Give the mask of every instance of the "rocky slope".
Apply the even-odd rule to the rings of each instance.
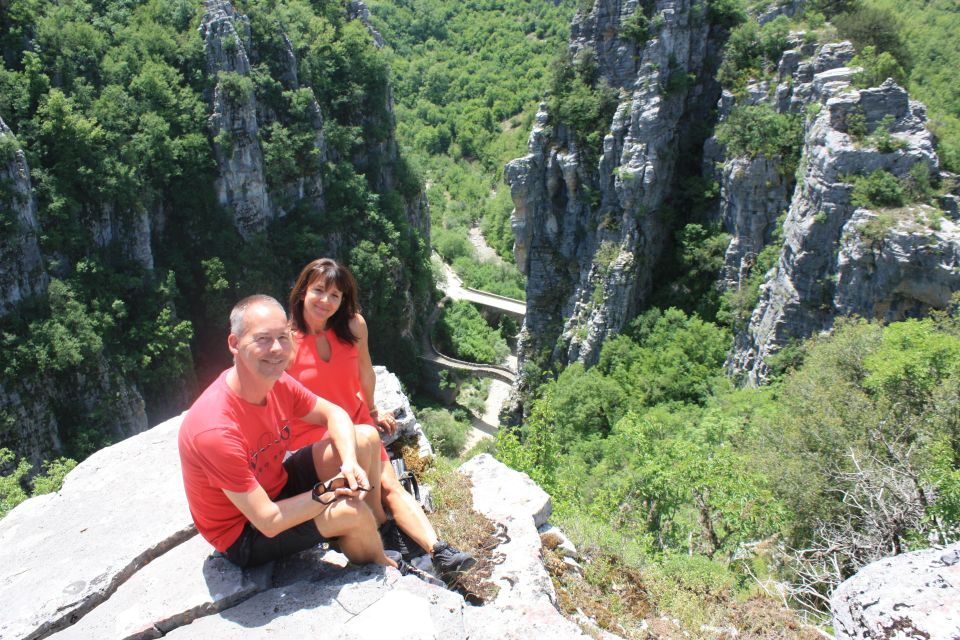
[[[705,63],[716,56],[713,31],[704,16],[704,4],[696,0],[663,0],[641,3],[631,0],[599,0],[588,13],[577,12],[572,25],[570,50],[574,60],[590,51],[597,62],[597,74],[619,93],[619,102],[598,156],[579,146],[568,124],[560,121],[542,105],[529,140],[529,154],[508,164],[505,171],[516,207],[511,222],[516,237],[515,254],[518,266],[527,277],[527,313],[519,344],[519,369],[529,360],[545,368],[546,362],[596,361],[603,339],[619,330],[642,307],[651,287],[651,274],[665,244],[668,228],[661,213],[674,177],[681,140],[692,119],[703,117],[718,95]],[[641,44],[621,33],[622,25],[640,11],[651,17],[649,39]]]
[[[758,303],[746,328],[738,334],[729,362],[731,370],[753,383],[764,381],[769,369],[769,357],[791,342],[831,329],[837,317],[854,315],[893,322],[948,306],[952,293],[960,288],[960,229],[936,207],[909,203],[909,193],[903,206],[884,208],[857,206],[853,201],[854,185],[881,170],[907,188],[919,175],[951,179],[941,175],[923,105],[909,99],[906,91],[889,80],[878,87],[859,90],[850,83],[856,71],[846,66],[854,54],[849,42],[815,48],[808,45],[786,50],[780,63],[777,80],[752,84],[745,100],[765,101],[780,112],[807,113],[801,158],[796,180],[776,176],[776,159],[757,158],[748,167],[742,158],[730,158],[723,167],[723,220],[733,239],[727,254],[726,279],[728,286],[739,287],[759,252],[779,230],[783,237],[775,267],[765,276]],[[775,229],[777,210],[790,201],[782,229]]]
[[[787,345],[832,327],[836,317],[855,315],[892,321],[945,307],[960,287],[955,195],[942,197],[932,205],[910,204],[912,188],[925,181],[948,186],[954,177],[941,174],[924,108],[893,83],[867,89],[854,88],[853,49],[849,43],[821,44],[802,33],[791,34],[778,65],[768,77],[754,80],[736,95],[720,90],[711,77],[725,30],[709,23],[708,4],[694,1],[622,2],[598,0],[588,13],[578,12],[571,27],[570,50],[575,61],[586,52],[593,53],[599,76],[619,92],[619,102],[595,162],[572,130],[543,104],[529,139],[528,155],[505,166],[515,205],[512,220],[517,264],[527,276],[527,314],[519,344],[520,371],[529,360],[541,370],[575,361],[595,363],[604,339],[620,330],[648,304],[654,270],[677,225],[700,221],[672,208],[678,171],[682,171],[679,150],[689,153],[691,124],[727,118],[734,109],[759,105],[804,119],[798,170],[785,156],[735,155],[713,138],[693,149],[702,176],[720,183],[720,203],[714,215],[731,237],[717,285],[746,299],[728,368],[748,383],[762,382],[769,373],[769,357]],[[886,172],[906,194],[905,206],[884,209],[853,205],[854,185],[878,171]],[[757,20],[762,24],[798,12],[802,2],[773,2]],[[647,17],[647,40],[637,45],[634,15],[642,10]],[[776,242],[772,263],[757,264],[760,253]]]

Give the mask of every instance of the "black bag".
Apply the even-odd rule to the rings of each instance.
[[[412,472],[408,471],[402,458],[391,458],[390,462],[393,466],[397,477],[401,484],[407,492],[414,496],[417,501],[420,502],[420,494],[418,482]]]

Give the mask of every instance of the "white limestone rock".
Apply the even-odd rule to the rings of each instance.
[[[897,639],[954,640],[960,637],[960,544],[954,544],[944,549],[929,549],[886,558],[867,565],[837,588],[830,599],[834,630],[837,640]]]
[[[542,564],[537,524],[543,524],[550,512],[549,497],[528,478],[483,455],[463,466],[474,482],[475,507],[503,527],[505,541],[495,552],[501,560],[492,578],[500,590],[494,601],[482,606],[468,606],[461,595],[385,567],[349,565],[343,555],[318,547],[263,568],[242,571],[215,554],[193,528],[183,491],[177,447],[180,416],[93,455],[69,474],[61,492],[26,500],[0,522],[0,597],[4,604],[0,639],[19,640],[52,636],[64,640],[75,638],[275,638],[280,637],[383,638],[531,638],[549,634],[564,638],[584,638],[577,627],[557,612],[552,584]],[[400,407],[410,407],[391,373],[379,370],[385,400],[394,398]]]
[[[180,421],[180,416],[90,456],[67,476],[61,491],[25,501],[0,520],[0,599],[4,604],[4,613],[0,622],[0,638],[9,639],[38,637],[72,623],[112,595],[117,588],[144,565],[195,534],[183,490],[176,439]]]

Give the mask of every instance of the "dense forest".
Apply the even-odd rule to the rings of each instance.
[[[838,320],[831,333],[789,345],[772,359],[770,379],[760,388],[739,388],[726,367],[734,332],[741,331],[756,305],[764,278],[779,257],[782,238],[776,234],[759,254],[744,286],[726,290],[716,285],[729,237],[705,219],[678,219],[673,248],[661,263],[650,307],[602,346],[598,363],[529,371],[533,399],[524,423],[516,430],[500,430],[496,455],[535,478],[553,496],[558,520],[592,560],[584,581],[564,576],[556,583],[570,612],[581,606],[629,637],[643,637],[638,620],[657,611],[680,618],[682,633],[703,634],[703,625],[732,625],[764,637],[792,627],[755,604],[763,600],[788,603],[813,622],[824,621],[832,589],[864,565],[880,557],[957,540],[960,468],[960,425],[956,412],[958,321],[957,304],[929,318],[884,324],[858,319]],[[753,18],[774,3],[707,2],[730,26],[717,78],[733,96],[744,95],[748,82],[773,77],[791,31],[803,31],[806,43],[851,39],[856,49],[857,87],[875,87],[890,76],[928,102],[942,166],[956,171],[956,120],[960,107],[951,79],[960,59],[949,35],[958,24],[955,7],[929,2],[898,4],[866,2],[808,2],[801,13],[760,24]],[[800,160],[804,114],[779,113],[762,104],[735,107],[713,133],[730,156],[778,158],[783,174],[793,176]],[[583,140],[605,128],[603,87],[587,94],[576,83],[577,73],[558,65],[550,99],[551,113],[578,129]],[[936,191],[924,174],[905,183],[879,171],[853,179],[852,202],[881,212],[932,201]],[[708,211],[719,187],[695,174],[682,178],[673,199],[693,213]],[[890,152],[898,142],[881,126],[865,143]],[[873,231],[882,236],[890,222],[881,215]],[[645,16],[637,28],[644,39],[650,24]]]
[[[248,72],[212,71],[201,32],[204,4],[190,0],[137,2],[76,0],[62,3],[11,0],[0,13],[0,116],[14,135],[2,137],[2,159],[7,162],[23,149],[35,197],[39,246],[50,285],[42,294],[22,301],[0,319],[4,397],[31,397],[30,388],[73,389],[84,379],[121,379],[144,398],[149,424],[182,410],[193,394],[227,363],[223,340],[226,312],[238,298],[260,290],[284,299],[300,266],[320,255],[333,254],[350,264],[361,285],[362,303],[373,330],[371,345],[377,360],[415,380],[414,339],[409,334],[412,314],[428,302],[432,289],[426,237],[411,221],[410,210],[420,199],[422,180],[395,150],[387,65],[367,25],[349,18],[341,2],[297,0],[234,4],[249,20],[244,45],[251,63]],[[254,143],[262,150],[266,186],[275,216],[263,229],[243,233],[217,195],[217,184],[237,133],[226,128],[211,132],[208,125],[213,95],[223,95],[228,105],[253,104],[260,124]],[[116,408],[106,401],[90,408],[66,393],[50,410],[60,429],[56,453],[78,461],[115,438]],[[21,231],[10,207],[14,195],[4,189],[1,217],[5,255],[17,255]],[[2,445],[19,452],[25,437],[12,404],[0,407]],[[16,488],[29,464],[4,450],[5,483]],[[320,184],[322,199],[298,196],[297,184]],[[240,44],[230,44],[225,53],[234,54]]]

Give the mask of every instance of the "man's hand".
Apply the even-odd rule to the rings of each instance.
[[[360,466],[354,463],[344,463],[340,468],[341,473],[347,481],[351,492],[349,495],[359,495],[363,492],[369,491],[372,487],[366,474]]]

